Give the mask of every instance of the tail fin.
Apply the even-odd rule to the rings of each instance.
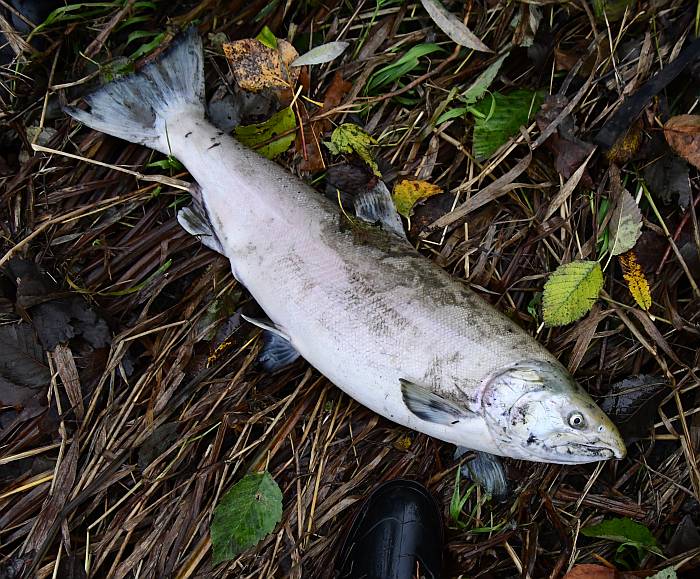
[[[202,43],[196,28],[192,26],[173,41],[170,47],[155,61],[148,64],[135,74],[112,81],[85,98],[90,108],[86,110],[65,106],[64,111],[77,120],[94,129],[132,142],[146,145],[168,155],[167,128],[169,116],[173,125],[176,121],[175,115],[188,111],[204,117],[204,88]]]

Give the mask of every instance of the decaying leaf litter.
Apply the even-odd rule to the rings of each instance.
[[[31,35],[3,28],[18,63],[2,66],[2,240],[0,391],[0,542],[4,575],[102,576],[326,576],[357,501],[376,483],[403,475],[423,481],[443,504],[447,523],[446,575],[557,577],[576,564],[595,563],[625,571],[677,569],[691,577],[700,553],[697,391],[700,230],[698,226],[697,120],[697,107],[697,15],[692,3],[472,4],[427,2],[364,4],[201,3],[117,2],[62,9]],[[71,124],[59,110],[60,99],[74,100],[91,86],[128,71],[166,46],[176,32],[193,21],[205,39],[210,114],[258,147],[350,209],[352,192],[381,176],[396,198],[411,199],[409,237],[424,253],[481,293],[552,349],[627,430],[630,455],[622,462],[569,468],[511,461],[506,464],[513,492],[503,504],[490,499],[457,471],[471,456],[455,460],[449,446],[389,423],[354,403],[301,362],[271,377],[255,366],[261,338],[239,315],[256,309],[230,275],[228,264],[179,228],[174,212],[188,201],[185,175],[176,161]],[[266,469],[283,493],[281,520],[259,545],[213,567],[210,529],[215,508],[232,485]],[[224,52],[226,43],[256,39],[272,52],[285,40],[294,49],[270,68],[275,82],[254,93],[243,91]],[[588,306],[580,319],[551,320],[545,285],[551,273],[571,264],[602,276],[602,289],[586,297],[570,281],[556,288]],[[293,60],[323,44],[331,61],[315,54],[296,68]],[[426,195],[401,196],[407,182],[421,184]],[[21,368],[5,352],[28,353]],[[602,522],[620,541],[594,532]],[[517,102],[517,124],[507,111]],[[494,133],[508,139],[492,147]]]

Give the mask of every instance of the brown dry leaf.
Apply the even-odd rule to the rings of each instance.
[[[326,117],[311,123],[307,122],[308,118],[305,108],[301,107],[303,111],[304,142],[305,148],[301,142],[301,132],[298,133],[297,150],[305,149],[305,155],[299,166],[300,171],[316,172],[326,168],[320,149],[320,137],[331,128],[330,119]],[[341,73],[337,70],[325,94],[322,111],[327,112],[338,106],[347,93],[352,89],[352,84],[344,79]]]
[[[652,306],[652,301],[649,284],[634,252],[630,250],[619,255],[618,258],[623,272],[623,276],[633,297],[638,305],[644,310],[648,310]]]
[[[277,49],[272,49],[256,39],[243,39],[221,45],[237,83],[242,89],[249,92],[258,93],[266,89],[287,89],[293,86],[299,74],[299,69],[290,68],[290,63],[298,57],[298,53],[289,42],[279,39],[277,45]]]
[[[592,564],[580,564],[574,566],[564,577],[564,579],[617,579],[619,573],[614,569],[609,568],[602,565]]]
[[[664,134],[667,141],[674,151],[694,166],[700,169],[700,115],[677,115],[668,120],[664,126]]]

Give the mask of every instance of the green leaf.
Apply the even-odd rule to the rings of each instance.
[[[495,61],[477,77],[470,87],[457,97],[468,105],[473,104],[483,97],[486,92],[495,78],[502,64],[509,54],[507,52]]]
[[[277,38],[266,24],[261,31],[256,37],[256,39],[266,46],[272,49],[277,49]]]
[[[543,316],[546,326],[556,326],[569,324],[577,320],[589,311],[596,300],[603,286],[603,278],[600,264],[596,261],[575,261],[558,267],[556,271],[550,276],[544,287],[543,300]]]
[[[234,129],[234,136],[243,144],[255,149],[266,158],[271,159],[288,150],[295,140],[297,123],[296,117],[290,106],[276,113],[265,122],[243,126],[239,126]]]
[[[313,48],[300,56],[293,61],[290,66],[298,66],[322,64],[329,62],[340,56],[349,46],[349,42],[339,41],[333,41]]]
[[[647,577],[647,579],[677,579],[677,575],[675,570],[672,566],[664,569],[651,576]]]
[[[459,108],[455,108],[444,112],[436,121],[436,125],[439,125],[451,119],[464,116],[469,110],[465,107],[461,107]]]
[[[505,95],[497,92],[484,99],[473,108],[480,114],[475,114],[475,121],[472,150],[475,157],[479,160],[484,160],[492,154],[511,137],[517,134],[520,126],[527,125],[528,121],[539,109],[544,100],[544,95],[542,91],[517,90]]]
[[[134,53],[129,56],[130,60],[135,60],[151,52],[161,44],[164,39],[166,35],[165,33],[158,34],[149,42],[140,46]]]
[[[126,46],[135,40],[143,38],[151,38],[159,34],[159,33],[155,31],[142,30],[138,30],[130,33],[127,39]]]
[[[624,15],[626,9],[634,3],[633,0],[593,0],[594,11],[597,18],[601,20],[607,20],[610,22],[614,22],[620,20]]]
[[[272,531],[281,519],[282,513],[282,492],[270,474],[266,472],[246,475],[225,494],[215,509],[210,531],[213,550],[214,565],[231,559],[242,552],[255,545]]]
[[[584,536],[599,538],[621,543],[621,548],[624,546],[631,546],[636,548],[641,558],[643,550],[653,552],[659,554],[659,549],[656,540],[647,527],[630,519],[625,517],[606,520],[596,525],[580,529]]]
[[[414,46],[410,49],[400,58],[395,62],[381,69],[372,75],[367,85],[367,92],[371,91],[396,81],[419,66],[421,57],[425,56],[434,52],[443,50],[439,45],[431,43]]]
[[[355,153],[367,163],[376,175],[381,177],[377,164],[372,153],[372,147],[377,146],[377,141],[360,127],[352,123],[344,123],[336,128],[332,133],[330,142],[323,142],[332,154],[350,154]]]
[[[409,219],[413,212],[414,205],[420,200],[442,193],[442,189],[438,186],[429,182],[422,180],[407,180],[405,179],[395,184],[394,190],[392,196],[393,201],[398,213]]]
[[[627,190],[623,190],[613,210],[609,224],[610,240],[610,252],[613,256],[622,254],[632,249],[641,235],[642,221],[642,215],[634,199]]]

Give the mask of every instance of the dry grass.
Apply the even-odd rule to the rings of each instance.
[[[221,323],[250,299],[232,279],[227,263],[178,228],[174,212],[187,199],[171,177],[154,184],[117,168],[153,175],[150,151],[75,126],[57,110],[58,88],[81,78],[93,83],[96,69],[81,54],[103,63],[124,50],[125,34],[118,26],[135,11],[131,2],[82,22],[47,28],[40,51],[32,55],[17,34],[13,44],[31,64],[23,68],[4,67],[1,199],[2,254],[28,257],[50,272],[62,290],[77,292],[108,321],[113,337],[110,347],[94,350],[77,338],[47,355],[52,378],[40,412],[0,409],[9,419],[0,423],[0,566],[5,576],[72,577],[104,577],[326,577],[357,502],[378,482],[404,475],[425,482],[447,511],[457,469],[450,446],[395,425],[360,407],[302,361],[271,377],[254,368],[260,333],[250,326]],[[670,383],[655,425],[623,461],[572,467],[509,461],[509,473],[517,489],[506,503],[496,504],[475,493],[464,509],[475,514],[466,529],[450,528],[446,548],[446,577],[559,577],[575,562],[612,561],[615,545],[582,537],[578,529],[605,516],[628,516],[649,526],[664,547],[684,515],[700,524],[698,386],[700,235],[696,213],[656,200],[657,212],[642,202],[647,238],[639,253],[648,269],[654,300],[650,316],[636,307],[613,260],[607,268],[604,297],[584,321],[561,329],[543,329],[527,307],[557,264],[597,256],[601,207],[615,183],[605,156],[598,150],[587,163],[591,190],[561,178],[544,144],[548,135],[533,124],[484,164],[473,159],[464,120],[433,124],[453,87],[464,87],[496,57],[456,51],[415,3],[324,3],[302,2],[284,12],[285,1],[256,21],[268,2],[210,1],[165,5],[144,13],[143,30],[161,30],[197,18],[200,33],[223,32],[234,38],[254,35],[265,23],[282,38],[295,22],[297,37],[314,31],[314,42],[348,39],[353,45],[345,58],[313,70],[304,95],[321,102],[337,70],[354,86],[335,108],[318,112],[308,103],[310,117],[360,121],[379,141],[388,176],[415,176],[440,184],[448,193],[430,200],[414,215],[410,237],[429,256],[514,318],[561,358],[594,396],[605,396],[613,382],[640,373],[662,376]],[[684,31],[695,25],[694,5],[681,2],[640,3],[617,22],[596,21],[587,3],[542,4],[542,33],[531,52],[541,51],[541,65],[535,66],[524,48],[515,48],[493,88],[544,87],[567,97],[580,137],[590,141],[626,95],[641,86],[679,52]],[[246,472],[267,467],[284,493],[284,515],[274,534],[232,562],[212,567],[208,531],[213,509],[222,493]],[[513,41],[512,19],[535,4],[470,2],[467,23],[496,53]],[[373,96],[363,92],[370,75],[413,44],[439,40],[446,47],[425,66]],[[650,142],[675,95],[663,93],[643,114],[642,141]],[[691,575],[700,555],[697,545],[668,559],[645,557],[640,567],[649,570],[675,564]],[[619,165],[628,189],[636,196],[639,171],[652,159],[644,150]],[[56,129],[42,146],[102,162],[91,164],[42,149],[32,152],[30,125]],[[225,62],[211,50],[206,63],[211,85],[219,84]],[[648,51],[625,56],[627,42],[640,44],[649,31]],[[697,172],[691,170],[691,201],[700,199]],[[282,159],[293,171],[302,156],[297,152]],[[13,320],[17,311],[2,310],[4,319]],[[224,340],[224,351],[210,358]]]

